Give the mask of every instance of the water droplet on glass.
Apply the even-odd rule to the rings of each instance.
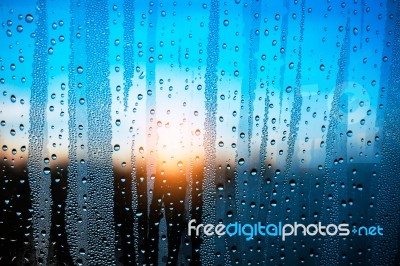
[[[350,130],[349,131],[348,130],[346,134],[348,137],[352,137],[353,136],[353,132]]]
[[[77,72],[78,74],[82,74],[83,72],[83,67],[79,66],[78,68],[77,66]]]
[[[34,17],[30,14],[28,14],[25,16],[25,20],[27,23],[31,23],[34,19]]]
[[[43,172],[45,175],[49,175],[50,173],[50,168],[49,167],[45,167],[43,170]]]

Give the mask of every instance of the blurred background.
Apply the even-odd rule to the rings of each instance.
[[[400,179],[399,95],[400,3],[394,0],[312,1],[299,0],[269,1],[254,0],[210,1],[49,0],[23,1],[0,0],[0,165],[0,265],[189,265],[398,265],[400,261]],[[215,237],[188,235],[187,224],[192,218],[198,223],[310,223],[334,224],[347,223],[352,227],[381,225],[384,236],[298,236],[283,242],[279,237],[257,236],[247,242],[244,237]]]

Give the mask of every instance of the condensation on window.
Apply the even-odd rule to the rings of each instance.
[[[399,39],[400,7],[398,1],[307,1],[303,0],[265,1],[252,0],[216,1],[53,0],[21,1],[0,1],[0,189],[0,264],[35,265],[247,265],[389,265],[399,263],[400,182],[399,147]],[[278,236],[253,235],[249,239],[239,236],[214,236],[190,234],[188,224],[192,219],[198,224],[348,224],[350,229],[380,225],[384,235],[359,236],[299,235],[284,240]]]

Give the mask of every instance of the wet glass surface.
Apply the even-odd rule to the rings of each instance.
[[[288,1],[235,0],[231,1],[108,1],[54,0],[22,1],[0,0],[0,189],[0,265],[125,265],[144,264],[201,265],[395,265],[399,264],[400,184],[399,85],[400,6],[398,1]],[[288,237],[257,235],[210,236],[190,230],[189,222],[194,219],[196,224],[295,224],[348,224],[349,235],[299,235]],[[363,227],[383,227],[383,235],[369,231],[354,231]]]

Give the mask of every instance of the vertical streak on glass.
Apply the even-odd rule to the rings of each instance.
[[[157,129],[155,122],[151,116],[146,116],[146,147],[144,165],[141,161],[142,169],[141,174],[137,178],[138,193],[140,196],[138,203],[138,212],[143,214],[137,218],[138,219],[140,245],[139,249],[144,249],[145,251],[140,259],[140,263],[151,264],[152,259],[158,255],[157,253],[153,255],[149,243],[149,225],[150,217],[149,213],[151,201],[151,195],[149,191],[152,181],[149,177],[155,170],[157,159],[155,158],[157,141]],[[148,4],[149,11],[148,16],[148,25],[146,42],[149,48],[147,53],[148,57],[146,63],[146,78],[145,76],[146,83],[146,113],[153,109],[157,111],[156,104],[156,90],[155,81],[156,83],[155,63],[154,58],[155,54],[156,38],[158,8],[158,3],[151,1]]]
[[[366,12],[364,7],[368,5],[367,4],[365,0],[361,0],[360,3],[361,21],[359,29],[360,31],[360,42],[359,46],[361,50],[363,47],[363,40],[365,39],[364,34],[365,36],[365,12]]]
[[[239,75],[234,74],[240,83],[237,90],[240,101],[240,105],[236,108],[240,108],[237,126],[237,131],[240,133],[236,135],[236,144],[237,142],[235,158],[235,191],[239,193],[236,194],[236,204],[237,210],[236,217],[240,217],[242,222],[249,222],[250,215],[248,215],[246,206],[240,204],[241,200],[251,193],[247,189],[248,180],[247,176],[243,174],[244,169],[249,170],[250,164],[250,153],[249,149],[248,138],[244,138],[240,136],[242,132],[248,135],[251,129],[248,127],[251,122],[249,121],[250,109],[249,111],[250,105],[249,103],[253,93],[249,87],[250,83],[249,81],[250,73],[246,70],[249,66],[250,50],[250,43],[243,41],[241,44],[239,40],[237,47],[242,45],[243,51],[237,56],[229,52],[226,54],[233,57],[239,68],[234,70],[239,71]],[[241,8],[239,14],[243,19],[243,32],[250,33],[247,37],[251,36],[251,26],[247,19],[252,16],[251,12],[253,8]],[[235,245],[237,245],[238,250],[242,250],[246,245],[246,240],[240,237]],[[234,40],[225,35],[226,29],[221,28],[221,42],[230,41],[230,39]],[[242,164],[245,168],[240,169],[237,161],[242,158],[246,158],[247,164]],[[243,263],[246,259],[246,256],[241,256],[239,260]],[[219,66],[224,65],[220,59],[219,61]],[[237,25],[235,30],[239,31],[240,27]],[[223,90],[223,84],[221,84],[219,89]],[[218,212],[221,208],[217,208]]]
[[[249,28],[250,32],[250,44],[248,58],[249,62],[248,79],[249,101],[248,103],[249,107],[248,116],[248,147],[249,157],[251,154],[251,144],[252,138],[253,120],[255,92],[256,87],[257,69],[257,60],[254,55],[257,54],[259,47],[259,36],[261,5],[261,1],[253,0],[251,6],[251,11],[250,16],[252,17],[251,24]],[[245,20],[249,20],[246,17]]]
[[[47,27],[48,29],[47,37],[50,42],[48,48],[48,68],[47,72],[49,77],[48,84],[48,95],[50,96],[47,103],[51,112],[47,112],[48,134],[48,154],[51,155],[49,164],[51,169],[51,176],[50,187],[52,203],[51,206],[51,223],[48,256],[48,265],[72,265],[66,230],[66,207],[68,187],[67,168],[66,160],[67,154],[67,146],[65,134],[67,130],[68,118],[65,114],[66,109],[64,100],[68,81],[67,68],[65,67],[68,63],[70,58],[70,43],[65,40],[65,35],[69,35],[69,16],[70,12],[69,8],[59,9],[59,1],[49,1],[47,4],[47,22],[58,21],[58,23],[48,23]],[[59,108],[60,112],[53,112]],[[57,100],[57,96],[61,98]]]
[[[270,87],[266,86],[265,97],[265,108],[263,120],[262,136],[260,148],[260,153],[259,160],[260,170],[259,174],[260,184],[260,194],[266,195],[267,187],[266,179],[267,175],[266,173],[267,149],[267,144],[269,139],[268,136],[268,131],[269,109],[269,102],[270,104],[269,95],[269,88]],[[269,249],[268,238],[265,238],[265,245],[263,254],[265,261],[269,254]],[[267,212],[261,212],[259,216],[259,221],[267,221]]]
[[[244,123],[239,122],[239,132],[246,132],[247,136],[247,143],[243,142],[243,149],[241,149],[240,140],[241,137],[238,138],[238,151],[237,155],[242,154],[239,158],[243,156],[247,160],[246,169],[249,173],[254,169],[258,169],[258,154],[259,144],[255,139],[256,134],[253,130],[255,111],[256,86],[258,74],[257,69],[258,64],[257,59],[260,39],[259,34],[261,16],[261,1],[252,0],[251,3],[251,9],[244,13],[243,23],[245,24],[244,31],[250,40],[244,44],[244,62],[249,64],[243,69],[245,73],[241,73],[244,77],[242,81],[242,92],[245,103],[241,105],[240,116],[243,117]],[[236,182],[237,188],[240,192],[241,197],[246,198],[246,201],[254,203],[259,207],[260,193],[259,179],[255,177],[240,174]],[[240,217],[241,222],[251,222],[250,217],[257,217],[258,212],[258,208],[252,208],[249,203],[240,208],[236,218]],[[247,256],[240,256],[241,263],[251,260],[255,264],[260,261],[262,254],[260,253],[256,255],[248,252]],[[247,245],[245,238],[241,238],[238,248],[243,251]],[[247,185],[242,186],[244,179]]]
[[[88,249],[88,224],[86,208],[85,195],[87,195],[87,187],[84,181],[87,175],[87,169],[85,164],[87,149],[86,145],[87,123],[86,119],[87,113],[86,106],[81,106],[77,104],[80,98],[86,98],[86,93],[84,88],[86,77],[86,71],[80,74],[77,73],[77,67],[85,67],[85,37],[82,27],[85,23],[84,15],[85,9],[85,3],[79,0],[72,0],[70,3],[71,22],[70,27],[70,46],[71,52],[69,65],[68,106],[69,122],[68,120],[69,136],[68,159],[69,159],[68,172],[68,189],[66,207],[67,216],[66,217],[68,241],[70,248],[70,254],[75,263],[86,263],[86,253]]]
[[[146,225],[141,220],[147,220],[147,199],[145,199],[147,192],[143,187],[143,182],[147,176],[146,169],[147,160],[146,155],[148,149],[146,145],[147,136],[146,119],[147,115],[146,104],[146,78],[147,72],[144,61],[144,51],[139,51],[143,46],[143,37],[147,32],[147,24],[144,15],[146,11],[145,5],[136,4],[135,11],[138,14],[142,14],[142,16],[135,16],[135,48],[139,48],[135,53],[135,64],[136,66],[135,71],[139,74],[135,80],[131,93],[136,96],[131,97],[133,117],[132,118],[132,135],[134,135],[133,144],[135,150],[132,150],[131,159],[133,169],[132,174],[134,184],[133,189],[137,189],[131,193],[137,194],[132,196],[133,203],[134,223],[134,247],[136,251],[135,257],[138,264],[144,264],[146,257],[144,253],[138,251],[146,251],[146,246],[147,232]]]
[[[133,85],[132,81],[134,74],[134,52],[133,48],[135,41],[134,37],[135,23],[135,0],[125,0],[123,3],[123,10],[124,18],[123,22],[124,32],[124,59],[123,57],[124,71],[123,75],[124,81],[124,104],[125,112],[127,112],[129,105],[129,91]],[[135,134],[132,134],[130,159],[131,163],[131,190],[132,210],[134,214],[137,210],[138,206],[136,175],[136,161],[134,153],[135,147]],[[135,264],[137,260],[138,241],[137,237],[138,233],[137,219],[134,218],[134,221],[128,221],[132,223],[132,227],[128,226],[128,228],[134,229],[129,233],[130,237],[130,241],[134,242],[129,245],[133,245],[133,250],[128,248],[128,253],[130,250],[134,254],[129,254],[131,259],[129,263]]]
[[[284,1],[284,6],[286,7],[287,11],[284,16],[282,23],[282,29],[281,46],[284,51],[281,55],[281,60],[282,64],[280,70],[280,79],[279,83],[280,95],[280,99],[279,106],[280,110],[279,115],[279,123],[281,119],[282,110],[283,106],[282,104],[283,100],[284,88],[284,82],[286,67],[286,53],[287,55],[286,48],[286,40],[288,32],[288,20],[290,8],[290,2],[287,0]]]
[[[147,33],[147,43],[149,47],[149,51],[148,58],[146,65],[146,69],[147,73],[146,78],[146,92],[148,96],[146,103],[146,109],[147,111],[152,109],[156,110],[156,60],[156,52],[158,13],[158,0],[156,3],[151,1],[149,3],[149,11],[151,10],[148,15],[149,21],[149,27]],[[148,151],[155,153],[157,146],[157,128],[155,120],[149,117],[147,121],[146,127],[149,132],[149,136],[147,139],[147,143]],[[157,160],[156,156],[149,154],[147,162],[147,176],[149,176],[155,172],[155,167]],[[146,178],[147,186],[146,192],[147,206],[149,206],[151,202],[151,194],[148,194],[148,190],[151,186],[153,182],[152,180]],[[147,212],[146,215],[147,218]]]
[[[215,0],[211,0],[210,7],[209,28],[209,32],[207,48],[207,64],[205,78],[205,97],[206,101],[205,105],[206,109],[204,128],[205,127],[204,141],[205,157],[205,167],[203,179],[203,205],[202,222],[206,224],[208,223],[215,224],[215,176],[216,150],[215,146],[216,138],[216,121],[217,99],[217,84],[218,78],[217,74],[219,30],[219,1]],[[202,263],[206,265],[211,265],[214,261],[214,248],[215,242],[213,238],[205,237],[200,249]]]
[[[336,85],[333,94],[333,98],[329,115],[329,127],[328,125],[326,152],[324,182],[324,192],[322,202],[321,219],[329,224],[337,224],[339,212],[338,207],[338,181],[339,177],[343,176],[342,171],[342,167],[336,167],[335,169],[331,169],[333,166],[334,155],[339,151],[337,147],[338,126],[340,118],[340,107],[339,100],[343,92],[343,84],[346,77],[346,73],[349,57],[349,48],[350,44],[349,27],[350,20],[348,18],[346,25],[346,33],[341,48],[338,66],[339,64],[336,81]],[[332,252],[332,250],[338,250],[339,246],[339,241],[338,237],[330,237],[323,240],[320,263],[324,265],[339,264],[339,252]],[[331,206],[330,203],[325,201],[328,194],[332,195]],[[336,183],[332,188],[331,184],[334,182]]]
[[[112,102],[111,118],[113,122],[112,130],[113,134],[112,143],[114,150],[112,156],[114,195],[114,207],[113,211],[114,215],[115,231],[115,255],[118,262],[124,265],[129,265],[134,264],[134,255],[133,227],[134,215],[132,210],[131,169],[130,162],[126,163],[127,155],[131,153],[131,135],[128,131],[129,126],[127,110],[128,106],[124,106],[126,71],[131,72],[131,76],[134,74],[132,68],[126,69],[125,52],[124,48],[126,47],[125,36],[126,33],[124,25],[127,23],[125,15],[133,15],[124,13],[126,4],[123,0],[117,0],[115,1],[108,1],[109,19],[109,52],[108,57],[110,68],[110,83]],[[132,79],[127,78],[129,83],[132,84]],[[131,84],[127,89],[128,93],[131,86]],[[132,65],[132,61],[127,62]],[[132,9],[127,12],[132,12]],[[128,105],[128,98],[126,102]]]
[[[291,174],[292,166],[292,162],[299,125],[301,118],[302,95],[301,90],[301,79],[302,57],[302,45],[304,33],[305,9],[305,0],[303,0],[301,4],[301,10],[300,33],[298,56],[297,72],[296,79],[296,84],[293,107],[291,111],[290,124],[290,130],[288,140],[288,149],[286,159],[286,166],[284,174],[283,187],[283,196],[285,196],[288,179]]]
[[[146,76],[146,92],[148,97],[146,99],[146,111],[153,109],[157,111],[156,106],[156,51],[157,34],[158,12],[158,1],[154,2],[150,1],[149,4],[149,9],[148,20],[149,24],[147,34],[147,42],[149,50],[146,66],[147,75]],[[147,140],[147,145],[149,154],[148,158],[147,163],[147,176],[149,176],[156,171],[154,167],[157,163],[157,157],[149,153],[155,153],[157,146],[157,128],[155,120],[149,116],[146,123],[146,128],[149,132]],[[147,193],[150,188],[152,183],[153,183],[151,179],[146,179],[145,183],[147,184],[147,188],[145,192],[147,201],[145,205],[150,206],[152,195]],[[146,213],[146,218],[148,213]]]
[[[258,152],[260,147],[257,141],[254,148],[251,147],[253,132],[254,113],[255,97],[256,99],[255,93],[257,85],[258,63],[256,57],[259,51],[260,39],[259,35],[262,10],[261,7],[261,1],[257,1],[253,0],[252,5],[251,16],[253,17],[250,38],[249,70],[249,92],[250,96],[249,105],[249,124],[248,141],[248,145],[250,160],[251,169],[254,168],[260,170],[263,165],[258,164],[260,157],[259,158],[260,153]],[[254,185],[256,189],[252,194],[256,193],[253,197],[258,207],[259,206],[260,198],[260,191],[261,178],[250,178],[250,186]],[[251,151],[252,149],[256,151],[251,157]],[[262,140],[266,135],[261,135]]]
[[[400,152],[400,135],[398,131],[399,116],[399,109],[400,95],[398,91],[400,84],[400,59],[399,55],[400,51],[400,33],[398,29],[400,22],[400,2],[396,1],[387,1],[387,20],[384,34],[390,37],[384,39],[383,47],[384,55],[388,57],[387,64],[391,64],[391,70],[389,74],[388,84],[384,98],[386,101],[384,119],[377,119],[383,122],[383,127],[380,131],[382,138],[381,161],[380,170],[378,176],[377,198],[376,211],[376,224],[381,226],[384,225],[384,235],[391,237],[374,237],[372,244],[372,265],[395,265],[399,260],[399,229],[398,225],[400,209],[399,192],[400,182],[398,176],[400,169],[400,165],[398,159]],[[385,254],[385,256],[380,256],[377,254]],[[392,31],[391,37],[388,33]],[[381,70],[383,76],[385,72]],[[388,43],[392,46],[389,48]]]
[[[68,157],[69,161],[68,170],[68,187],[67,204],[66,208],[69,215],[67,215],[67,225],[71,230],[66,230],[72,232],[78,232],[76,221],[71,221],[72,216],[76,216],[76,211],[73,206],[77,206],[78,195],[77,191],[78,189],[77,178],[78,180],[77,143],[77,137],[76,106],[76,97],[74,85],[75,81],[73,69],[75,56],[74,51],[74,45],[72,39],[72,34],[75,21],[73,20],[76,15],[74,9],[75,1],[71,1],[70,5],[71,15],[71,26],[70,30],[71,34],[70,38],[70,43],[71,53],[69,67],[69,78],[68,101],[68,109],[69,119],[68,123],[69,135]],[[71,254],[74,258],[78,257],[78,243],[83,243],[77,239],[76,235],[72,235],[68,234],[69,245],[71,246]],[[71,204],[73,200],[75,204]],[[76,217],[72,220],[77,220]]]
[[[47,155],[47,125],[46,118],[48,78],[47,73],[47,25],[46,0],[38,0],[37,5],[37,12],[38,18],[37,23],[35,49],[34,48],[33,74],[33,78],[31,90],[30,106],[29,121],[30,119],[29,140],[28,169],[29,181],[32,193],[32,200],[33,214],[32,218],[34,242],[35,242],[37,262],[41,265],[46,265],[47,260],[50,230],[51,207],[50,188],[50,171],[44,171],[44,167],[49,167],[44,165],[43,161]]]
[[[136,183],[137,177],[136,170],[135,143],[135,134],[132,135],[131,150],[131,164],[132,168],[131,173],[132,195],[132,207],[133,213],[136,213],[138,206],[137,181]],[[139,235],[138,224],[136,217],[135,216],[133,223],[133,236],[130,238],[133,239],[134,250],[134,254],[131,254],[133,262],[133,264],[137,262],[139,257],[138,250],[138,238],[137,236]]]
[[[129,91],[132,86],[132,79],[134,75],[134,53],[133,48],[134,42],[135,16],[134,14],[135,10],[134,6],[136,1],[132,0],[125,0],[123,4],[123,9],[124,19],[123,23],[124,29],[124,102],[125,112],[128,109]]]
[[[107,0],[100,1],[88,1],[86,7],[86,12],[85,16],[87,29],[86,34],[87,74],[88,129],[88,203],[88,218],[89,222],[88,235],[88,246],[89,244],[88,256],[92,264],[99,265],[115,265],[114,244],[115,239],[113,209],[113,184],[112,159],[112,148],[111,139],[112,135],[111,116],[111,93],[109,83],[109,76],[108,49],[109,37]]]

